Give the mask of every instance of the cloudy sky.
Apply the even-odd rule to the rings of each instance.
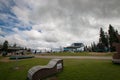
[[[51,48],[63,46],[66,46],[74,42],[81,42],[85,44],[86,45],[88,45],[94,41],[98,42],[99,34],[99,30],[101,26],[104,30],[107,30],[110,23],[111,24],[117,29],[120,30],[120,0],[0,0],[0,40],[1,44],[5,40],[7,40],[12,44],[16,43],[21,46],[27,46],[27,47],[40,49],[41,48]]]

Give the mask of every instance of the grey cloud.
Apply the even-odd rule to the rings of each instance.
[[[34,15],[36,15],[36,17],[31,16],[33,17],[31,18],[39,23],[43,22],[46,23],[50,21],[51,21],[56,25],[55,28],[56,29],[60,30],[62,34],[62,32],[66,32],[66,34],[64,35],[70,34],[75,37],[79,38],[78,40],[80,41],[82,36],[85,35],[85,37],[90,38],[95,36],[98,35],[99,31],[98,31],[100,27],[102,27],[104,28],[102,23],[103,22],[99,23],[99,20],[104,22],[104,19],[108,19],[117,18],[119,17],[118,12],[119,14],[119,5],[118,7],[120,1],[116,0],[109,0],[111,1],[105,0],[55,0],[58,2],[49,2],[50,4],[45,5],[41,7],[41,5],[38,9],[37,12],[33,12]],[[61,40],[55,37],[47,36],[48,37],[44,39],[48,42],[57,42]],[[56,24],[56,22],[57,20],[59,20],[62,22],[58,24]],[[90,32],[94,31],[93,34]],[[51,4],[52,3],[54,4]],[[67,39],[66,40],[67,42]]]
[[[120,6],[120,1],[118,0],[29,0],[31,1],[25,0],[14,0],[14,1],[16,5],[12,7],[11,11],[18,16],[16,17],[22,22],[19,24],[18,25],[22,27],[28,26],[32,26],[32,30],[28,31],[21,31],[20,33],[26,36],[29,40],[28,42],[25,37],[20,35],[18,32],[15,33],[20,36],[14,36],[16,37],[20,37],[15,40],[21,40],[23,39],[22,43],[27,43],[24,45],[27,45],[32,46],[36,48],[43,47],[53,47],[68,44],[66,43],[79,42],[83,42],[89,44],[94,41],[98,41],[99,33],[99,28],[102,27],[105,29],[109,23],[111,23],[115,25],[119,25],[120,17],[120,9],[119,4]],[[34,24],[30,24],[30,22],[32,23]],[[16,11],[19,10],[20,12]],[[26,21],[26,25],[25,23]]]
[[[69,10],[70,13],[70,11],[74,13],[73,14],[75,13],[88,15],[92,15],[98,17],[98,18],[103,17],[104,18],[105,17],[109,18],[110,17],[115,17],[120,16],[118,14],[120,11],[120,9],[119,4],[120,6],[120,1],[118,0],[84,0],[86,1],[82,0],[59,0],[61,7],[65,8],[63,9]]]

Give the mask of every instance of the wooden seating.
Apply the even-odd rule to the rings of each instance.
[[[27,76],[29,80],[40,80],[54,74],[59,72],[63,70],[63,60],[61,59],[52,59],[47,65],[43,66],[35,66],[30,69],[29,68],[28,75],[29,76]]]

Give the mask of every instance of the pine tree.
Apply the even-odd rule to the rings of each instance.
[[[84,51],[88,51],[88,47],[86,45],[84,48]]]
[[[107,33],[104,32],[102,28],[100,28],[100,36],[99,41],[99,45],[102,45],[103,46],[102,50],[103,48],[103,51],[107,51],[108,47],[108,37]],[[100,48],[100,47],[99,46],[99,48]]]
[[[6,39],[5,42],[3,44],[2,50],[7,51],[8,49],[8,41]]]
[[[104,42],[105,36],[104,32],[102,28],[100,28],[100,35],[99,42],[102,43]]]
[[[117,39],[118,31],[117,30],[115,31],[112,25],[109,25],[109,31],[108,29],[109,35],[109,40],[110,50],[111,52],[115,51],[115,47],[112,46],[113,42],[119,42],[118,37]]]
[[[100,52],[104,52],[105,50],[105,45],[102,43],[98,43],[97,46],[97,51]]]
[[[6,39],[5,42],[3,44],[2,50],[4,51],[2,55],[5,56],[7,55],[8,47],[8,41]]]
[[[109,39],[107,31],[105,34],[105,45],[106,51],[109,51]]]
[[[93,42],[94,52],[98,51],[97,50],[97,44],[96,46],[95,42]]]
[[[91,45],[91,48],[92,52],[96,52],[97,50],[97,46],[94,41]]]
[[[15,42],[13,46],[15,48],[17,45]]]

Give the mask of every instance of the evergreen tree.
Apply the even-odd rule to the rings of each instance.
[[[97,50],[97,46],[94,41],[91,45],[91,48],[93,52],[96,52]]]
[[[105,50],[105,45],[102,43],[98,43],[97,46],[97,51],[100,52],[104,52]]]
[[[3,44],[2,50],[4,51],[2,55],[5,56],[7,55],[8,47],[8,41],[6,39],[5,42]]]
[[[105,34],[105,47],[106,51],[109,51],[109,39],[107,31]]]
[[[100,35],[99,42],[103,43],[105,39],[105,35],[103,30],[104,29],[100,28]]]
[[[117,30],[115,31],[112,25],[109,25],[109,31],[108,29],[109,35],[109,40],[110,50],[111,52],[115,51],[115,47],[112,46],[113,42],[119,42],[118,37],[117,39],[118,31]]]
[[[8,49],[8,41],[6,39],[5,42],[3,44],[2,50],[7,51]]]
[[[88,49],[86,45],[84,48],[84,51],[88,51]]]
[[[94,46],[95,45],[91,44],[91,51],[94,52]]]
[[[17,45],[18,44],[14,43],[13,47],[17,47]]]
[[[102,28],[100,28],[100,36],[99,41],[99,45],[102,45],[103,49],[102,47],[103,51],[107,51],[108,47],[108,37],[107,33],[104,32]],[[100,47],[99,46],[99,48],[100,48]]]
[[[97,50],[97,46],[94,41],[93,44],[94,49],[93,49],[95,53]]]

